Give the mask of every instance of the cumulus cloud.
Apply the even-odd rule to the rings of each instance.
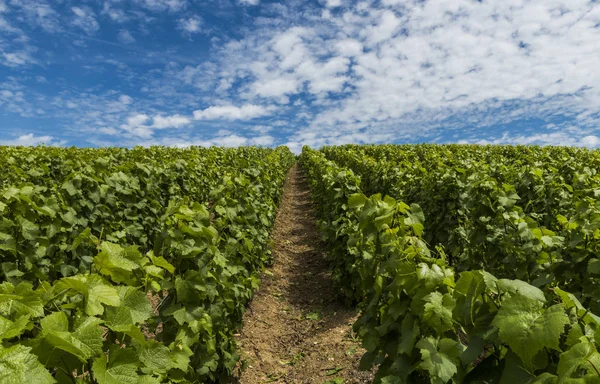
[[[247,146],[251,145],[256,146],[272,146],[275,142],[274,137],[267,135],[258,136],[254,137],[248,137],[242,136],[235,134],[228,134],[224,135],[218,136],[211,139],[202,141],[203,142],[197,142],[197,145],[206,146],[217,146],[232,147]]]
[[[198,16],[194,16],[192,17],[179,19],[178,23],[179,25],[179,29],[186,34],[190,35],[198,33],[202,31],[202,19]]]
[[[21,34],[24,32],[20,29],[15,27],[4,18],[0,16],[0,31],[13,34]]]
[[[202,110],[197,110],[193,112],[194,118],[196,120],[215,120],[219,119],[230,120],[248,120],[259,117],[266,116],[272,113],[273,109],[272,107],[268,107],[257,105],[246,104],[238,107],[232,105],[220,106],[212,106]]]
[[[124,105],[128,105],[132,103],[133,101],[133,100],[130,96],[126,95],[123,95],[119,96],[119,102]]]
[[[286,104],[299,99],[311,110],[310,119],[289,138],[319,144],[335,142],[338,137],[366,140],[432,135],[435,130],[486,126],[532,117],[547,119],[560,114],[578,119],[578,124],[599,127],[600,97],[600,51],[596,42],[600,40],[600,3],[583,0],[534,0],[530,1],[508,0],[504,2],[388,0],[378,3],[359,2],[349,5],[341,13],[304,11],[281,16],[289,18],[262,27],[238,41],[231,41],[224,45],[217,66],[221,71],[211,73],[197,82],[228,85],[223,90],[233,98],[264,99],[273,103]],[[447,126],[439,124],[452,118],[453,123]]]
[[[187,6],[187,0],[135,0],[136,2],[149,9],[155,11],[169,11],[174,12],[183,9]]]
[[[121,43],[128,44],[134,43],[136,40],[129,31],[125,29],[121,29],[118,34],[118,38]]]
[[[24,51],[12,52],[2,52],[2,48],[0,46],[0,59],[1,57],[0,63],[8,67],[17,67],[35,63],[35,60],[31,57],[29,53]]]
[[[71,10],[75,16],[72,22],[73,25],[80,28],[88,34],[92,34],[99,30],[99,25],[95,18],[93,10],[87,7],[75,7],[71,7]]]
[[[180,128],[189,124],[193,121],[189,118],[184,116],[178,115],[164,116],[158,115],[151,117],[146,114],[136,114],[128,117],[125,124],[121,125],[121,129],[127,133],[133,136],[147,139],[152,137],[155,131],[156,130],[172,128]],[[110,132],[117,133],[121,132],[109,130]],[[108,131],[103,132],[108,134]]]
[[[255,134],[267,141],[270,133],[293,146],[367,142],[424,140],[481,142],[560,143],[598,147],[600,134],[600,2],[585,0],[507,0],[500,2],[464,0],[390,0],[353,2],[338,0],[322,0],[313,3],[289,2],[284,6],[269,4],[251,10],[230,35],[225,30],[211,38],[208,55],[179,51],[134,53],[136,57],[95,56],[85,69],[118,76],[122,83],[111,92],[99,94],[97,90],[72,91],[65,86],[60,96],[36,93],[30,88],[5,88],[23,100],[3,103],[3,107],[27,117],[45,112],[73,120],[82,129],[134,138],[156,143],[159,127],[179,128],[190,126],[193,120],[203,120],[203,124],[220,130],[226,121],[230,133],[197,140],[207,143],[222,140],[250,143],[248,119],[258,129]],[[0,30],[10,37],[0,42],[0,63],[11,71],[22,71],[43,57],[24,43],[16,43],[29,23],[36,31],[60,32],[59,21],[82,20],[78,27],[91,35],[99,30],[92,8],[47,0],[0,0],[0,4],[10,4],[10,13],[0,13]],[[119,23],[150,18],[174,27],[186,37],[207,31],[201,19],[193,14],[190,0],[104,0],[97,10],[105,18]],[[534,121],[537,130],[525,132],[510,125],[518,121]],[[565,120],[581,129],[575,132],[566,125],[539,129],[547,123]],[[133,31],[133,26],[113,25],[115,36],[121,31]],[[237,0],[236,4],[257,5],[259,0]],[[141,24],[135,28],[141,33],[153,34]],[[119,97],[124,92],[135,96],[135,101]],[[144,61],[143,69],[129,63]],[[60,17],[54,9],[68,10]],[[189,143],[195,138],[177,137]],[[119,66],[110,69],[107,62]],[[84,22],[89,15],[94,21]]]
[[[21,135],[15,139],[9,140],[0,140],[0,145],[21,146],[36,146],[41,144],[52,145],[60,145],[60,143],[55,142],[54,137],[47,135],[37,136],[32,133]]]
[[[152,128],[158,129],[173,128],[178,128],[187,125],[191,123],[191,119],[187,117],[179,115],[174,115],[172,116],[165,116],[167,117],[159,116],[154,116],[153,121]]]
[[[123,23],[129,20],[130,18],[125,11],[119,8],[113,7],[113,2],[109,1],[105,1],[102,9],[101,14],[109,17],[113,21],[119,23]]]
[[[330,8],[333,8],[342,6],[342,0],[326,0],[326,6]]]
[[[492,144],[527,145],[545,145],[562,146],[566,145],[570,146],[587,147],[598,147],[600,144],[600,137],[593,135],[582,136],[568,132],[563,131],[561,132],[546,132],[527,134],[518,134],[504,133],[501,137],[495,138],[459,140],[459,143]]]
[[[21,18],[35,28],[40,28],[46,32],[55,33],[62,30],[59,19],[59,14],[54,9],[51,4],[44,0],[18,0],[20,1],[11,0],[10,4],[19,16]]]

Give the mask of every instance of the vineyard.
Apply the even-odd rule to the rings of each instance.
[[[243,309],[257,286],[260,269],[269,262],[268,237],[286,173],[295,158],[287,148],[271,149],[242,148],[238,149],[113,149],[3,148],[1,152],[0,248],[2,263],[2,280],[0,298],[0,383],[7,383],[187,383],[213,382],[228,378],[238,359],[232,338],[241,320]]]
[[[96,383],[100,384],[213,383],[242,382],[355,383],[600,383],[600,152],[566,147],[435,145],[345,145],[314,150],[305,146],[298,160],[287,148],[105,148],[101,149],[0,147],[0,383]],[[363,344],[360,350],[342,336],[348,334]]]
[[[363,312],[355,325],[367,351],[361,362],[365,367],[379,365],[376,382],[386,383],[600,383],[600,355],[596,349],[600,339],[600,263],[598,249],[600,235],[598,153],[580,149],[566,148],[406,145],[325,147],[320,153],[305,147],[300,159],[309,173],[325,237],[329,246],[334,279],[344,291],[349,300],[359,305]]]

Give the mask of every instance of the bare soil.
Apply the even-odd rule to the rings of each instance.
[[[370,383],[373,379],[373,373],[360,371],[358,365],[364,351],[352,331],[352,325],[357,317],[356,310],[345,306],[335,290],[325,258],[325,249],[319,233],[310,198],[310,190],[302,172],[295,164],[288,174],[281,203],[271,236],[274,265],[262,276],[261,285],[244,316],[244,323],[238,339],[245,370],[234,379],[235,383],[247,384],[270,383],[333,383],[337,384]]]

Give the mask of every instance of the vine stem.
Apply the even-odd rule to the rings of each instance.
[[[593,368],[599,377],[600,377],[600,372],[596,366],[592,363],[590,359],[586,359],[588,362]]]

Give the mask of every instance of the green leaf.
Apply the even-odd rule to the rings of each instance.
[[[6,315],[6,316],[14,314],[18,316],[23,316],[28,315],[34,318],[44,316],[44,307],[41,298],[41,294],[33,290],[32,284],[28,282],[21,282],[15,287],[11,284],[6,282],[1,285],[6,289],[0,290],[0,313]]]
[[[343,367],[336,367],[331,369],[327,371],[326,372],[326,376],[330,376],[334,375],[338,373],[344,369]]]
[[[27,240],[37,240],[39,233],[39,227],[35,224],[24,217],[21,216],[17,218],[17,221],[21,227],[21,233],[23,237]]]
[[[595,258],[590,260],[588,264],[588,272],[591,274],[600,275],[600,259]]]
[[[94,265],[100,274],[110,277],[114,282],[123,282],[128,283],[132,282],[132,271],[142,267],[142,256],[135,246],[124,248],[117,244],[104,241],[101,245],[101,251],[94,259]]]
[[[438,340],[432,337],[428,337],[420,340],[417,345],[421,353],[421,362],[418,366],[427,371],[434,378],[439,378],[441,382],[446,383],[451,380],[458,371],[457,367],[460,363],[459,356],[461,352],[460,348],[457,342],[453,340],[445,338]]]
[[[119,332],[124,332],[130,330],[132,325],[141,323],[153,316],[153,311],[152,306],[145,294],[134,287],[121,286],[117,287],[118,295],[121,305],[115,308],[108,308],[106,316],[109,328]]]
[[[351,208],[356,208],[364,206],[365,204],[368,200],[368,198],[363,194],[357,193],[359,194],[354,194],[349,197],[348,202],[348,206]]]
[[[140,378],[137,372],[138,364],[138,360],[134,350],[128,348],[124,349],[111,348],[108,357],[103,355],[95,359],[92,366],[92,371],[98,384],[138,384]]]
[[[30,321],[28,315],[18,317],[14,322],[0,315],[0,340],[9,340],[15,337],[19,336],[26,330],[30,328],[29,325]]]
[[[190,369],[190,359],[194,353],[189,347],[182,343],[177,344],[173,343],[170,346],[173,368],[186,372]]]
[[[148,255],[154,266],[156,266],[164,269],[168,271],[169,273],[173,274],[175,271],[175,267],[172,265],[165,259],[161,256],[154,256],[154,253],[151,251]]]
[[[89,317],[84,320],[74,332],[68,332],[69,323],[65,312],[57,312],[48,316],[42,320],[42,333],[45,339],[50,345],[76,356],[80,361],[85,363],[88,359],[102,354],[102,337],[103,331],[99,326],[103,321],[93,317]]]
[[[443,271],[441,267],[436,264],[429,265],[425,263],[420,263],[417,268],[417,276],[420,281],[424,281],[426,288],[431,289],[435,288],[443,282],[445,276]]]
[[[417,339],[420,335],[420,328],[418,322],[415,321],[413,315],[409,313],[403,318],[401,326],[401,335],[400,342],[398,346],[398,353],[403,353],[409,355],[411,355]]]
[[[319,311],[313,311],[305,316],[306,319],[311,320],[320,320],[322,317],[322,313]]]
[[[457,298],[455,311],[462,324],[471,326],[475,324],[477,310],[482,306],[482,296],[486,291],[490,290],[496,286],[497,280],[494,276],[484,271],[466,271],[461,273],[459,280],[457,281],[454,293]]]
[[[498,327],[500,339],[505,343],[527,364],[532,365],[534,356],[544,348],[559,350],[559,338],[563,334],[565,326],[570,322],[561,303],[545,309],[543,303],[538,300],[516,293],[504,301],[493,321],[493,325]]]
[[[56,382],[51,375],[38,360],[36,356],[30,353],[31,348],[20,345],[16,345],[9,348],[5,348],[0,345],[0,383],[5,384],[51,384]]]
[[[452,317],[452,311],[455,305],[454,299],[448,294],[443,295],[439,292],[433,292],[423,298],[426,303],[424,307],[424,313],[423,318],[426,324],[436,331],[439,335],[454,328]]]
[[[544,294],[540,289],[533,286],[521,280],[517,280],[500,279],[498,282],[498,286],[501,292],[507,292],[511,294],[518,294],[528,298],[537,300],[541,302],[545,302],[546,300]]]
[[[577,316],[584,316],[583,321],[590,323],[595,323],[596,327],[600,327],[600,317],[588,311],[579,301],[573,294],[569,293],[558,288],[554,288],[554,294],[555,292],[564,304],[565,304],[566,308],[576,308]]]
[[[581,342],[575,345],[561,354],[559,360],[557,373],[558,375],[558,384],[564,383],[581,367],[585,368],[593,373],[594,371],[593,367],[592,367],[589,362],[600,358],[600,356],[592,344],[585,337],[581,337]]]
[[[77,194],[78,190],[74,185],[72,180],[68,180],[62,184],[62,189],[66,190],[70,196],[73,196]]]
[[[61,279],[55,286],[55,292],[72,289],[84,295],[86,302],[86,313],[90,316],[96,316],[104,313],[104,309],[103,305],[116,306],[122,305],[118,292],[114,287],[110,285],[100,276],[94,274],[92,275],[77,275]]]
[[[530,383],[532,376],[527,370],[524,366],[524,364],[520,358],[513,352],[509,351],[506,355],[504,359],[504,367],[501,378],[499,384],[513,384]]]
[[[148,368],[143,371],[147,373],[152,373],[156,372],[161,373],[165,373],[172,368],[173,363],[171,358],[169,349],[163,344],[153,340],[149,340],[140,350],[139,355],[139,360]]]

